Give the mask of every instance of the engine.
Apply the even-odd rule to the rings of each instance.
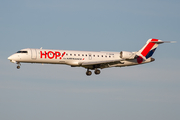
[[[132,52],[125,51],[121,51],[120,54],[120,58],[125,59],[134,59],[136,54]]]

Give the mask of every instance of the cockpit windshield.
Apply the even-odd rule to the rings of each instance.
[[[19,51],[16,53],[29,53],[26,51]]]

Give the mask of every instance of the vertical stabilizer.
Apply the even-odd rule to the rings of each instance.
[[[147,59],[151,57],[155,51],[158,46],[162,41],[157,39],[149,39],[143,47],[143,48],[138,51],[137,54],[137,55],[142,57],[143,59]]]
[[[137,61],[139,64],[146,60],[147,59],[151,57],[152,57],[152,56],[159,44],[164,43],[174,43],[174,41],[164,41],[157,39],[149,39],[143,47],[136,53],[137,57]]]

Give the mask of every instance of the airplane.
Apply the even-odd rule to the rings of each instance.
[[[98,70],[101,69],[113,67],[123,67],[128,66],[139,65],[155,61],[155,60],[152,56],[159,44],[164,43],[171,43],[175,41],[164,41],[157,39],[149,39],[146,43],[139,51],[133,52],[124,51],[118,52],[103,52],[83,51],[63,50],[43,49],[42,48],[38,49],[34,49],[30,48],[23,49],[8,57],[8,58],[12,63],[16,63],[17,65],[17,69],[20,69],[21,64],[19,63],[31,63],[52,64],[62,64],[69,65],[72,67],[84,67],[86,70],[87,68],[86,75],[89,76],[93,73],[91,71],[92,69],[97,76],[102,71]]]

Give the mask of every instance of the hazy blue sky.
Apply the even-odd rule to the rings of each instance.
[[[150,1],[137,0],[67,0],[0,0],[0,71],[0,119],[3,120],[96,120],[180,120],[180,53],[180,1],[176,0],[148,0]],[[25,48],[38,48],[80,50],[103,51],[119,51],[123,50],[130,51],[136,51],[140,49],[149,38],[157,38],[163,40],[167,40],[178,41],[174,44],[166,44],[160,45],[154,55],[155,62],[138,66],[122,68],[115,68],[103,69],[99,77],[93,74],[90,78],[85,75],[86,70],[83,68],[72,68],[68,66],[60,65],[22,64],[21,69],[17,71],[16,64],[10,63],[7,57],[19,50]]]

